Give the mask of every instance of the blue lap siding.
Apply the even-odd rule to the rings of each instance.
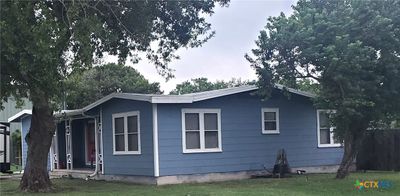
[[[249,170],[257,170],[273,167],[278,149],[282,148],[286,150],[290,167],[315,166],[339,164],[343,153],[342,148],[317,148],[317,114],[311,100],[308,98],[292,94],[289,100],[278,91],[274,91],[272,97],[263,103],[259,97],[252,96],[247,92],[198,102],[191,104],[158,104],[159,157],[160,163],[160,175],[196,174],[201,173],[242,171]],[[181,112],[182,108],[221,108],[222,152],[182,154],[182,129]],[[280,134],[262,134],[261,107],[279,108],[280,120]]]
[[[103,128],[104,164],[104,170],[105,174],[114,175],[135,175],[152,176],[154,175],[153,152],[153,138],[152,133],[153,129],[152,124],[152,104],[147,102],[135,101],[120,99],[113,99],[101,105],[102,107]],[[112,118],[112,114],[117,113],[131,112],[132,111],[140,111],[141,149],[141,154],[137,155],[113,155],[113,141]]]
[[[26,164],[27,156],[28,146],[25,140],[26,136],[29,131],[31,123],[31,116],[28,116],[21,119],[21,131],[22,149],[22,168],[25,168]]]
[[[278,149],[282,148],[286,150],[289,163],[291,167],[299,167],[333,165],[339,164],[343,153],[343,148],[317,148],[317,114],[316,109],[309,98],[291,93],[290,99],[284,96],[280,90],[274,90],[271,98],[262,102],[260,97],[254,96],[249,92],[241,93],[210,99],[189,104],[179,104],[175,103],[157,104],[158,125],[159,165],[160,176],[187,174],[200,174],[216,172],[230,172],[256,170],[273,167]],[[85,114],[98,115],[101,111],[102,123],[103,157],[104,165],[104,175],[129,175],[154,176],[153,131],[153,121],[152,104],[145,101],[137,101],[114,98],[90,110]],[[182,108],[221,109],[221,126],[222,152],[204,153],[183,153],[182,144]],[[118,113],[132,112],[139,111],[141,136],[140,135],[141,154],[113,155],[113,140],[112,115]],[[84,167],[84,120],[74,120],[72,125],[73,131],[74,168]],[[262,134],[262,108],[279,108],[279,120],[280,134]],[[60,168],[65,168],[65,132],[63,123],[58,123],[58,144]],[[22,119],[22,137],[25,138],[30,126],[31,116]],[[25,167],[27,148],[26,142],[22,140],[23,166]],[[79,133],[74,130],[80,129]]]
[[[27,160],[28,146],[25,139],[27,134],[28,134],[30,129],[31,123],[31,115],[24,117],[21,120],[21,128],[22,152],[22,168],[25,168],[27,165]],[[47,169],[50,170],[50,155],[49,153],[47,164]]]

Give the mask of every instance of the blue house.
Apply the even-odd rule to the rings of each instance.
[[[326,117],[327,111],[313,107],[312,94],[276,85],[271,97],[265,101],[254,93],[258,88],[254,86],[244,86],[184,95],[162,95],[123,93],[111,94],[81,109],[63,111],[54,115],[58,118],[56,132],[50,152],[50,167],[52,174],[69,174],[73,176],[109,180],[122,180],[141,183],[162,184],[227,180],[247,178],[265,168],[273,168],[278,149],[285,149],[291,169],[302,169],[308,172],[328,172],[336,170],[343,154],[342,145],[334,140],[332,130]],[[11,120],[22,119],[22,126],[29,126],[30,118],[14,116]],[[284,90],[290,93],[289,98],[284,95]],[[29,130],[23,127],[23,131]]]

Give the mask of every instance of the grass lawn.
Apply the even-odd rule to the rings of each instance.
[[[22,168],[20,165],[11,164],[10,167],[10,171],[11,171],[15,174],[19,174],[21,172]],[[0,171],[0,176],[3,175],[10,175],[6,173],[1,173]]]
[[[22,170],[22,166],[13,164],[10,166],[10,170],[14,172],[14,173],[18,173]]]
[[[305,195],[332,195],[336,196],[341,195],[393,195],[400,196],[400,172],[368,172],[366,173],[354,173],[344,180],[335,180],[333,174],[318,174],[308,175],[308,180],[303,176],[295,176],[290,178],[278,179],[268,179],[264,178],[235,181],[213,183],[170,185],[159,186],[147,185],[137,185],[119,182],[87,181],[76,179],[54,179],[53,182],[56,188],[56,192],[44,195],[117,195],[163,195],[161,196],[172,195],[192,196],[199,195],[212,195],[219,196],[244,195],[248,196],[255,195],[294,195],[298,196]],[[355,189],[354,184],[357,179],[362,180],[386,180],[392,182],[392,187],[387,189],[365,189],[361,191]],[[0,195],[24,195],[17,191],[19,180],[0,180]]]

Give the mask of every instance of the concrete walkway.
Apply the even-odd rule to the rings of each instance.
[[[0,180],[5,179],[21,179],[23,174],[21,173],[22,174],[17,173],[19,174],[6,174],[0,175]]]

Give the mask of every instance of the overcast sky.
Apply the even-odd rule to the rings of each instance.
[[[167,95],[178,84],[186,80],[190,80],[191,78],[206,77],[212,81],[219,80],[229,80],[234,77],[244,80],[251,79],[256,79],[255,73],[243,56],[255,47],[254,41],[256,40],[260,30],[264,27],[269,16],[276,16],[283,12],[289,15],[292,11],[291,6],[296,0],[249,0],[231,0],[229,7],[220,8],[218,6],[209,21],[216,32],[216,35],[199,48],[182,49],[177,52],[182,59],[176,60],[170,64],[170,68],[176,70],[174,73],[175,77],[167,82],[162,76],[158,75],[154,66],[143,59],[139,64],[131,65],[152,82],[160,82],[162,91]]]

